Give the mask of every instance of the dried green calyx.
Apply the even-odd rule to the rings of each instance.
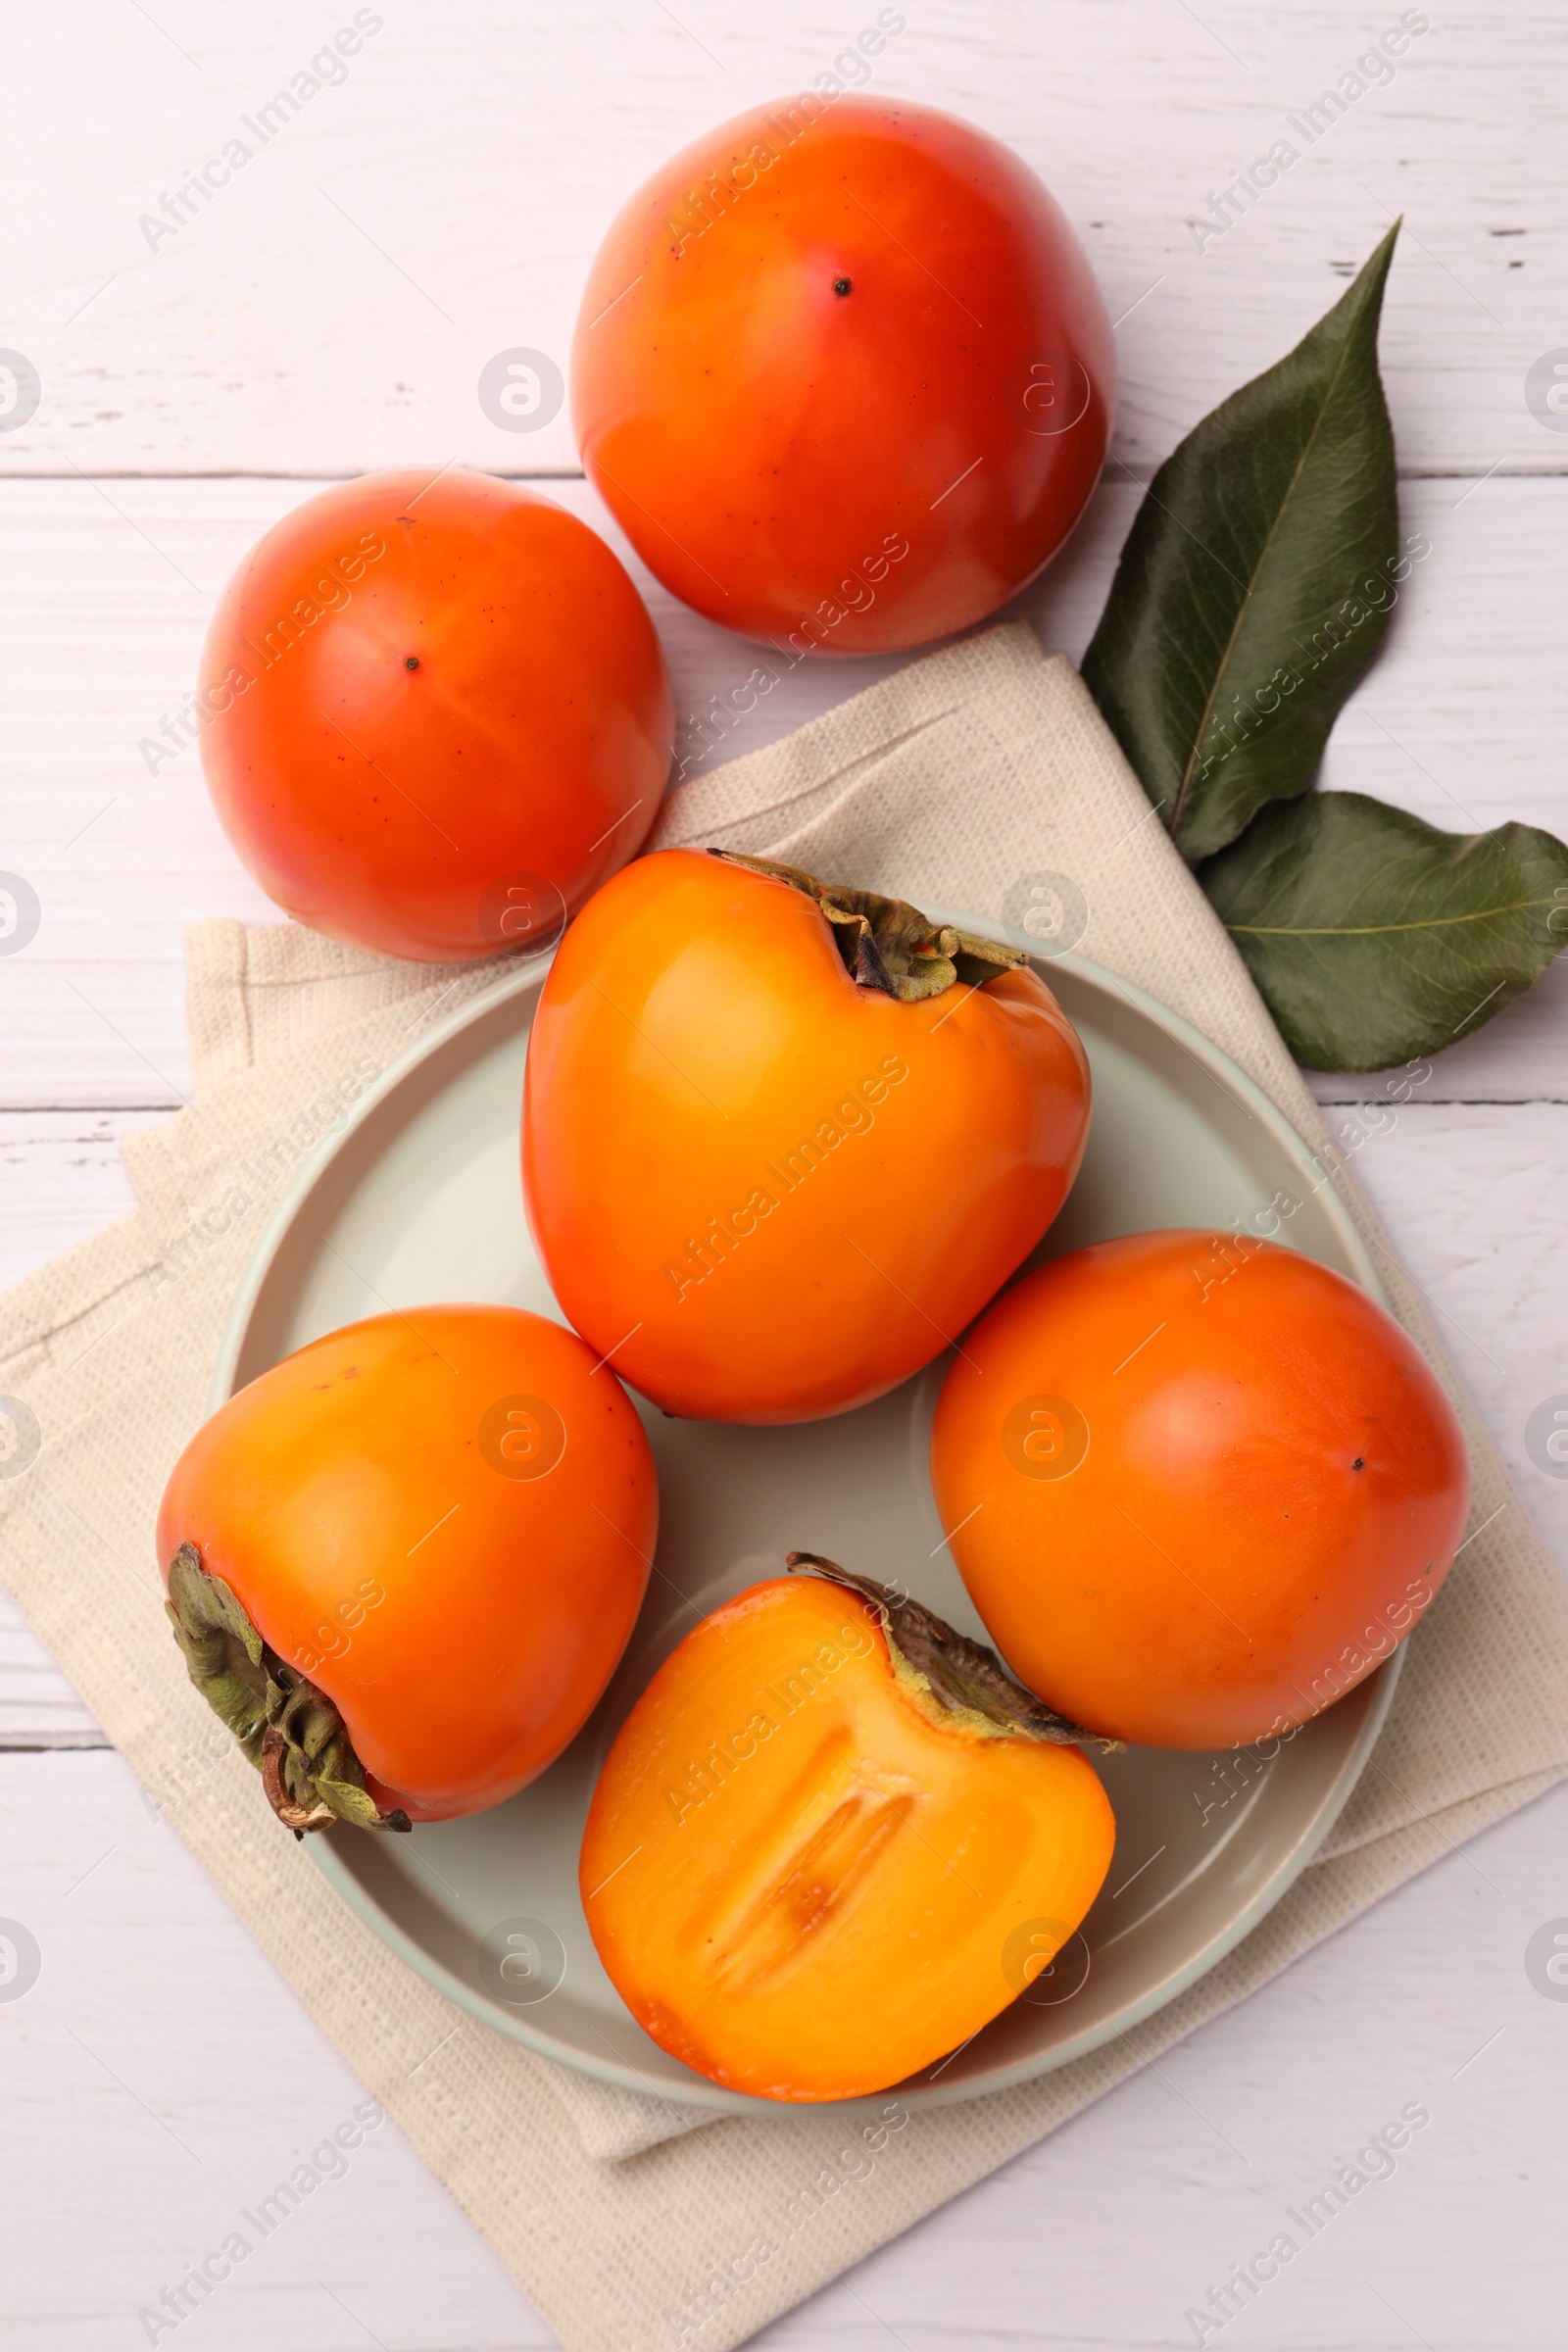
[[[279,1820],[299,1838],[340,1821],[374,1830],[410,1831],[410,1818],[400,1808],[383,1814],[365,1786],[365,1774],[335,1703],[301,1673],[285,1665],[260,1635],[228,1584],[205,1571],[195,1544],[182,1544],[170,1566],[166,1610],[186,1662],[189,1677],[261,1773],[265,1791]]]
[[[1025,953],[951,926],[934,924],[920,910],[904,902],[847,886],[825,883],[792,865],[714,849],[708,854],[757,874],[785,883],[812,900],[829,923],[844,966],[857,983],[907,1002],[938,996],[956,984],[978,987],[1026,962]]]
[[[1051,1708],[1008,1675],[995,1651],[966,1638],[917,1601],[876,1581],[856,1574],[819,1555],[792,1551],[786,1555],[789,1570],[809,1572],[850,1590],[866,1602],[878,1618],[900,1685],[932,1722],[982,1738],[1019,1738],[1055,1744],[1078,1744],[1093,1737]],[[1107,1753],[1121,1742],[1100,1739],[1098,1742]]]

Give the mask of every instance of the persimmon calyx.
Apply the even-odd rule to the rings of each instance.
[[[334,1701],[300,1673],[286,1666],[261,1636],[227,1583],[204,1570],[197,1546],[186,1542],[171,1561],[166,1608],[192,1682],[261,1774],[265,1791],[278,1819],[299,1838],[341,1821],[367,1829],[408,1831],[413,1825],[401,1807],[383,1814],[366,1788],[364,1771]]]
[[[1095,1737],[1052,1709],[1009,1676],[994,1649],[969,1640],[915,1600],[872,1579],[858,1575],[819,1555],[792,1551],[786,1555],[789,1570],[814,1574],[854,1592],[872,1608],[887,1642],[897,1681],[909,1698],[938,1728],[956,1729],[982,1739],[1021,1738],[1053,1744],[1080,1744]],[[1098,1740],[1104,1752],[1120,1746],[1119,1740]]]
[[[826,883],[793,865],[711,848],[709,854],[763,877],[781,881],[812,900],[832,927],[836,946],[847,970],[858,985],[877,989],[906,1003],[938,996],[956,984],[977,987],[1028,961],[1025,953],[947,925],[937,925],[908,903],[844,885]]]

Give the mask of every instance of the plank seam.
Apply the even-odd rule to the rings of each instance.
[[[333,483],[364,478],[370,472],[391,468],[358,468],[327,470],[182,470],[98,469],[88,473],[16,469],[5,474],[5,484],[102,481],[184,482],[189,481],[233,482],[290,481]],[[1538,480],[1568,479],[1568,464],[1510,466],[1505,463],[1486,473],[1468,466],[1397,466],[1397,478],[1402,481],[1441,480]],[[584,481],[587,477],[581,468],[517,470],[498,467],[478,468],[494,478],[516,481]],[[1146,486],[1163,462],[1119,462],[1128,479]]]

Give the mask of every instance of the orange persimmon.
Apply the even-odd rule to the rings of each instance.
[[[267,1796],[287,1828],[312,1832],[340,1820],[378,1830],[472,1813],[508,1798],[551,1764],[590,1713],[620,1657],[643,1598],[657,1528],[657,1476],[640,1418],[616,1381],[572,1332],[520,1308],[464,1304],[422,1306],[370,1318],[314,1341],[242,1387],[198,1430],[171,1473],[157,1530],[174,1630],[193,1681],[261,1771]]]
[[[1115,404],[1115,336],[1084,251],[1056,201],[1013,149],[972,123],[902,97],[823,91],[819,88],[731,118],[670,157],[622,206],[590,269],[570,358],[574,424],[588,476],[656,576],[713,622],[795,653],[855,655],[926,643],[983,620],[1054,556],[1084,510],[1105,455]],[[858,41],[867,56],[885,35],[867,25]]]
[[[273,524],[245,558],[217,604],[203,652],[193,714],[214,808],[237,854],[267,894],[295,919],[349,945],[423,962],[464,962],[552,945],[568,915],[636,850],[655,815],[667,768],[673,704],[660,641],[634,582],[597,532],[533,487],[454,467],[364,475],[312,496]]]
[[[760,1582],[709,1616],[663,1664],[626,1721],[605,1765],[588,1817],[579,1865],[584,1910],[602,1961],[631,2012],[659,2045],[720,2085],[779,2101],[815,2102],[862,2095],[899,2082],[970,2038],[1016,1997],[1086,1915],[1108,1868],[1115,1833],[1108,1799],[1069,1727],[1003,1675],[994,1657],[913,1603],[808,1554],[790,1559],[818,1573]]]
[[[1016,950],[932,922],[910,906],[760,860],[676,849],[638,859],[599,892],[568,931],[544,987],[527,1049],[522,1152],[527,1217],[558,1300],[574,1325],[631,1385],[670,1414],[759,1425],[811,1419],[866,1403],[917,1370],[975,1316],[1045,1233],[1078,1172],[1089,1120],[1090,1075],[1082,1044],[1051,991]]]
[[[930,1453],[936,1501],[970,1596],[1007,1664],[1031,1689],[1097,1734],[1162,1747],[1204,1749],[1244,1744],[1302,1723],[1353,1688],[1393,1651],[1441,1588],[1464,1530],[1470,1484],[1465,1441],[1454,1411],[1415,1343],[1364,1290],[1298,1251],[1257,1238],[1175,1229],[1128,1236],[1074,1251],[1023,1279],[967,1333],[939,1396]]]

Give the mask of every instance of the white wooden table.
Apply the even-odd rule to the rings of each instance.
[[[622,545],[579,476],[565,417],[525,438],[493,424],[475,395],[483,363],[516,345],[565,358],[578,284],[613,208],[660,159],[716,119],[814,80],[875,11],[753,10],[726,0],[597,0],[579,8],[386,0],[345,70],[171,234],[140,226],[357,13],[294,0],[82,0],[7,11],[4,345],[38,369],[37,415],[0,440],[0,866],[25,874],[43,906],[37,939],[0,966],[0,1279],[13,1279],[129,1204],[116,1140],[181,1100],[181,925],[208,914],[271,915],[218,833],[191,751],[150,776],[137,745],[183,704],[212,598],[251,539],[318,479],[424,460],[560,476],[556,494]],[[1460,830],[1513,816],[1568,828],[1562,628],[1568,438],[1526,407],[1526,373],[1567,339],[1562,15],[1545,0],[1444,7],[1270,192],[1221,236],[1196,237],[1186,222],[1401,18],[1393,0],[1262,11],[1228,0],[910,0],[871,86],[956,108],[1014,144],[1048,178],[1085,238],[1118,325],[1125,391],[1113,465],[1071,550],[1023,602],[1051,645],[1081,653],[1147,473],[1200,413],[1292,343],[1403,209],[1383,342],[1408,520],[1432,538],[1380,667],[1339,724],[1326,774]],[[1562,2344],[1568,2003],[1544,1997],[1523,1966],[1531,1933],[1568,1909],[1568,1788],[1457,1852],[1171,2056],[767,2332],[780,2347],[1179,2346],[1195,2340],[1186,2313],[1408,2100],[1434,2119],[1400,2162],[1224,2331],[1226,2343],[1330,2352],[1518,2352]],[[362,2095],[23,1628],[0,1619],[0,1911],[37,1938],[43,1971],[24,1999],[0,2002],[0,2331],[24,2352],[111,2352],[147,2341],[135,2314]],[[1568,966],[1490,1027],[1438,1058],[1431,1081],[1354,1164],[1444,1324],[1530,1503],[1568,1562],[1568,1491],[1526,1454],[1529,1412],[1568,1383],[1559,1332],[1568,1274]],[[449,2352],[554,2340],[390,2126],[179,2332],[180,2345]],[[672,606],[632,561],[669,649],[684,724],[750,661],[740,644]],[[864,662],[799,670],[731,738],[743,750],[880,674]],[[1322,1100],[1350,1106],[1366,1089],[1324,1080]]]

